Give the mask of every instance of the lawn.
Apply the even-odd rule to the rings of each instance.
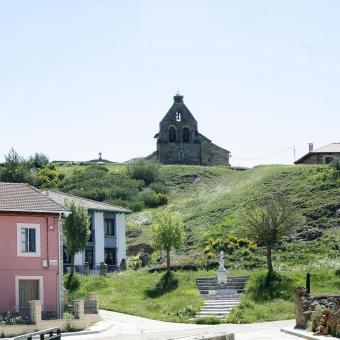
[[[203,305],[203,299],[196,287],[195,281],[196,277],[209,276],[215,276],[215,271],[183,271],[175,272],[171,278],[165,282],[163,273],[149,273],[144,270],[138,270],[111,274],[105,277],[87,276],[79,276],[80,287],[72,293],[72,297],[83,297],[94,290],[100,294],[100,308],[108,310],[131,314],[148,318],[176,322],[189,322],[193,315]],[[231,275],[249,274],[250,278],[246,292],[243,296],[239,307],[235,308],[228,318],[228,322],[237,323],[243,323],[290,319],[294,318],[294,299],[295,287],[305,284],[305,273],[299,272],[282,273],[278,274],[279,278],[268,285],[264,281],[265,271],[243,272],[232,272]],[[334,270],[321,270],[312,273],[311,285],[313,294],[340,294],[340,276],[336,276]]]
[[[176,272],[166,283],[164,279],[164,273],[149,273],[144,270],[138,270],[111,274],[105,277],[84,276],[80,276],[80,288],[71,295],[77,297],[85,296],[89,293],[95,291],[100,294],[100,308],[108,310],[141,316],[148,318],[167,321],[182,322],[187,322],[203,303],[203,299],[196,287],[194,279],[198,276],[205,276],[213,274],[206,271],[202,272]]]

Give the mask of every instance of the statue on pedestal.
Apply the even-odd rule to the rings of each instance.
[[[227,284],[227,271],[224,265],[225,264],[224,253],[222,250],[220,253],[219,263],[219,267],[217,275],[218,284]]]

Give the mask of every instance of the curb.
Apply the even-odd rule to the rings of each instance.
[[[299,333],[299,331],[292,329],[294,330],[288,329],[280,329],[281,332],[285,333],[298,337],[309,340],[319,340],[325,338],[325,336],[322,337],[306,334],[300,332],[304,332],[302,329]],[[327,336],[326,338],[332,340],[332,339],[336,340],[336,338]]]
[[[62,333],[62,337],[73,336],[89,335],[94,334],[98,334],[104,332],[108,330],[114,326],[115,325],[111,324],[110,325],[106,327],[99,330],[90,331],[86,331],[72,332]]]

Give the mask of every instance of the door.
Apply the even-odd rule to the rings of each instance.
[[[40,299],[39,292],[39,280],[19,280],[19,311],[20,315],[24,316],[28,316],[29,310],[29,306],[28,302],[34,300],[38,300]]]
[[[88,262],[89,263],[89,267],[91,270],[94,269],[94,260],[93,262],[94,256],[93,247],[88,247],[85,251],[85,262]]]

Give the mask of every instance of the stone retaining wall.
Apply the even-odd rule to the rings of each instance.
[[[332,335],[340,338],[340,295],[330,296],[313,296],[307,293],[306,287],[296,287],[296,328],[307,329],[307,323],[310,319],[312,322],[312,331],[324,335]],[[312,315],[320,306],[322,310],[322,315],[317,316],[312,321]]]

